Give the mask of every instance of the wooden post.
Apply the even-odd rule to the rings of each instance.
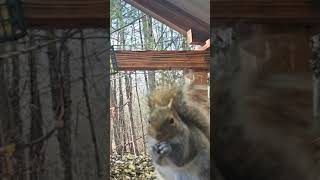
[[[314,124],[314,128],[317,129],[318,129],[319,123],[318,124],[319,118],[319,79],[314,76],[313,77],[313,112]]]
[[[318,131],[320,127],[319,128],[320,122],[320,104],[319,106],[320,98],[319,94],[320,88],[320,34],[311,37],[312,43],[312,57],[311,61],[313,72],[313,112],[314,124],[313,128]]]

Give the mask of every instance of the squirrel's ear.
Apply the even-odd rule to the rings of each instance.
[[[173,102],[173,98],[171,98],[167,106],[167,107],[171,109]]]

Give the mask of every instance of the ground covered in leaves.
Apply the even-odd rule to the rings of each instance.
[[[116,180],[124,180],[128,179],[137,180],[155,180],[156,178],[154,167],[152,164],[151,159],[147,156],[137,156],[129,154],[125,154],[127,155],[111,155],[110,159],[111,167],[111,179]]]

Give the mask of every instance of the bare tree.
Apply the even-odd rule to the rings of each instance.
[[[122,145],[123,147],[122,152],[126,152],[126,147],[127,139],[126,134],[127,132],[125,124],[124,111],[123,93],[122,86],[122,79],[120,78],[118,79],[119,83],[118,82],[119,86],[119,123],[121,127],[122,135],[122,141],[123,139]]]
[[[85,60],[86,60],[84,51],[85,43],[83,32],[81,31],[81,55],[82,73],[83,92],[84,94],[86,107],[87,109],[88,117],[90,128],[91,135],[93,146],[94,144],[95,157],[97,169],[97,173],[98,177],[101,177],[102,175],[100,164],[100,159],[98,149],[97,140],[95,132],[95,128],[92,115],[92,112],[89,100],[89,94],[87,84],[87,80],[86,65]]]
[[[11,84],[9,92],[9,96],[12,110],[12,115],[14,127],[14,141],[19,143],[23,143],[23,123],[20,115],[21,111],[20,104],[20,78],[21,80],[20,73],[20,61],[19,57],[13,56],[10,61],[7,62],[10,63],[11,67],[11,74],[8,76],[11,77]],[[24,150],[18,149],[17,149],[14,155],[15,161],[15,171],[16,169],[15,176],[20,180],[24,180],[26,177],[25,169],[26,167],[25,161],[26,159]],[[13,44],[10,45],[10,50],[11,50],[15,51],[17,47]]]
[[[132,99],[133,101],[132,94],[132,80],[131,75],[130,73],[126,73],[125,79],[126,89],[126,93],[128,102],[129,114],[130,124],[132,136],[132,142],[134,153],[134,154],[138,155],[139,153],[137,146],[136,138],[137,140],[134,124],[133,116]]]
[[[4,65],[4,61],[0,58],[0,100],[1,98],[0,105],[0,144],[1,146],[5,146],[9,144],[11,140],[10,141],[11,138],[9,134],[10,127],[11,127],[10,123],[12,122],[12,117],[10,111],[11,111],[9,103],[8,94],[8,89],[7,82],[5,79]],[[0,156],[0,174],[2,175],[3,179],[11,179],[13,176],[13,165],[12,158],[10,154],[7,154],[3,156]],[[2,52],[4,47],[0,47],[0,52]]]
[[[65,96],[66,93],[68,97],[69,90],[70,92],[70,87],[66,86],[68,82],[68,77],[65,77],[67,81],[66,84],[63,81],[64,79],[62,71],[62,57],[63,49],[67,46],[65,45],[67,38],[60,44],[60,52],[57,48],[57,44],[52,44],[48,46],[49,71],[51,91],[53,110],[55,114],[54,116],[56,121],[56,125],[58,129],[58,133],[57,137],[59,144],[60,153],[60,157],[63,163],[64,171],[64,180],[73,180],[72,167],[72,156],[71,135],[70,111],[70,102],[66,101]],[[49,39],[55,39],[55,32],[48,32]],[[68,62],[63,65],[68,68]],[[67,54],[64,58],[68,58]],[[68,69],[63,73],[67,73]]]
[[[135,70],[135,88],[137,97],[137,101],[139,109],[140,120],[141,126],[142,135],[143,143],[143,151],[145,156],[146,154],[146,148],[145,143],[146,143],[145,139],[144,124],[142,114],[140,100],[140,98],[138,90],[137,79],[137,74]]]
[[[116,78],[114,78],[112,86],[111,99],[111,111],[112,117],[111,115],[113,122],[113,127],[114,139],[116,151],[119,154],[121,154],[121,148],[122,150],[121,142],[121,138],[119,124],[119,118],[118,113],[119,115],[119,109],[117,106],[117,89]]]
[[[37,58],[34,51],[33,53],[32,50],[29,55],[30,82],[30,111],[31,115],[30,138],[30,142],[35,140],[43,136],[43,119],[41,109],[40,96],[38,87],[37,72]],[[44,143],[39,143],[32,146],[31,147],[29,152],[30,160],[31,171],[30,176],[30,180],[38,180],[43,178],[44,153],[43,144]],[[31,34],[30,37],[30,45],[34,45],[34,40]]]

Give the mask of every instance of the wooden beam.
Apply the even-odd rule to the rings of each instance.
[[[272,24],[311,24],[320,23],[320,7],[314,4],[309,0],[297,0],[293,1],[283,0],[266,1],[256,0],[212,0],[211,17],[211,23],[213,24],[241,22],[243,23]]]
[[[59,29],[74,28],[107,28],[107,23],[109,23],[108,16],[109,18],[109,0],[50,0],[26,0],[24,3],[24,11],[28,27],[39,28],[55,28]]]
[[[210,36],[210,25],[191,15],[187,13],[173,4],[165,0],[124,0],[127,2],[137,8],[156,19],[172,28],[177,31],[186,36],[188,31],[192,29],[194,34],[198,35],[192,39],[195,42],[201,42],[202,45]]]
[[[201,46],[205,45],[206,41],[204,39],[208,37],[204,36],[202,36],[204,35],[200,33],[192,30],[193,29],[191,29],[187,31],[187,41],[189,44],[196,45],[201,45]]]
[[[201,51],[208,50],[210,47],[210,40],[209,38],[203,46],[197,48],[196,50]]]
[[[210,51],[116,51],[116,57],[119,69],[122,70],[179,70],[192,69],[196,71],[209,71],[209,67]]]

